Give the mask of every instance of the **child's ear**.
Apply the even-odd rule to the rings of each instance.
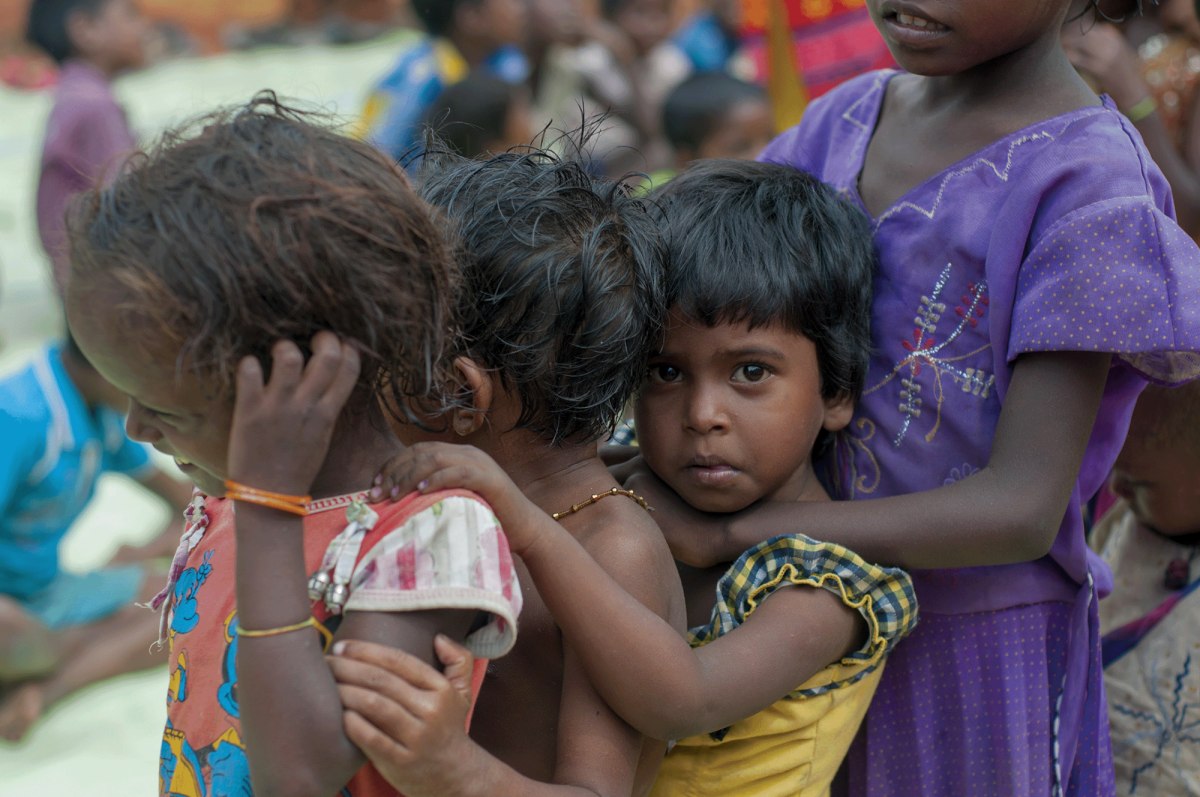
[[[849,424],[854,412],[855,403],[849,394],[844,393],[824,400],[825,406],[825,411],[823,423],[823,428],[832,432],[839,431]]]
[[[479,430],[483,425],[493,400],[493,381],[490,372],[468,357],[460,356],[454,362],[455,368],[461,378],[463,390],[471,395],[469,406],[452,410],[452,427],[454,432],[460,436],[467,436]]]

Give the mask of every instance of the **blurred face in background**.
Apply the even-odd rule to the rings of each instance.
[[[713,13],[723,28],[730,33],[737,33],[741,26],[741,0],[714,0],[711,7]]]
[[[538,44],[559,44],[573,46],[582,42],[585,25],[584,11],[580,0],[529,0],[530,26],[530,39]]]
[[[493,41],[497,46],[524,44],[527,32],[527,17],[526,0],[480,0],[480,2],[462,4],[456,16],[456,23],[466,35],[476,38]]]
[[[72,14],[68,20],[68,33],[75,53],[111,74],[140,67],[145,63],[149,24],[133,0],[107,0],[92,12],[80,10]]]
[[[1200,19],[1197,15],[1197,9],[1195,0],[1160,0],[1159,19],[1164,29],[1177,31],[1186,35],[1194,41],[1200,42]]]
[[[774,119],[769,104],[764,100],[752,100],[739,103],[733,107],[719,126],[701,144],[693,158],[698,159],[724,158],[742,160],[753,160],[764,150],[774,137]]]
[[[611,19],[633,42],[639,54],[644,55],[670,35],[673,25],[673,2],[669,0],[624,0]]]

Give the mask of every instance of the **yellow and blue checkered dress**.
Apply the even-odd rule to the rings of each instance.
[[[832,664],[764,711],[720,731],[679,741],[665,759],[651,797],[821,797],[828,794],[830,783],[847,751],[878,684],[887,654],[917,623],[917,604],[911,579],[905,571],[870,564],[845,547],[796,535],[775,537],[744,553],[717,583],[717,602],[710,623],[690,630],[689,643],[696,648],[734,630],[779,587],[796,585],[824,588],[841,597],[845,604],[859,611],[868,624],[868,639],[861,649]]]

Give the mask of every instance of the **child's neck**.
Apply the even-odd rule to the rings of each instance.
[[[1030,123],[1097,102],[1095,96],[1070,64],[1061,46],[1059,35],[1056,31],[1048,31],[1035,41],[1026,46],[956,74],[921,78],[921,110],[931,114],[947,111],[961,113],[971,111],[1002,115],[1015,113],[1021,116],[1036,117]]]
[[[377,402],[371,400],[367,406],[347,407],[337,424],[325,460],[312,485],[311,492],[314,498],[323,498],[369,490],[374,477],[386,462],[403,450],[404,446],[390,431]]]
[[[514,430],[501,435],[495,445],[487,447],[487,452],[510,477],[526,497],[548,514],[560,512],[597,493],[611,488],[616,483],[599,457],[597,443],[551,445],[544,436],[525,430]]]

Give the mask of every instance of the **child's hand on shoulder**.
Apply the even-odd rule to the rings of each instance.
[[[360,369],[360,357],[354,346],[329,332],[320,332],[312,340],[312,355],[306,365],[301,350],[292,341],[279,341],[272,349],[271,378],[264,384],[262,365],[255,356],[244,357],[237,367],[236,396],[228,452],[228,473],[231,480],[252,488],[293,495],[307,494],[324,461],[337,420],[357,383]]]
[[[476,751],[465,730],[471,701],[474,658],[469,651],[439,634],[433,646],[446,671],[442,674],[418,659],[397,649],[372,643],[352,640],[337,643],[327,659],[343,704],[343,726],[348,737],[369,758],[385,779],[408,797],[435,797],[456,792],[455,785],[469,770],[464,766]]]
[[[539,522],[553,521],[530,502],[502,468],[488,455],[474,446],[427,442],[411,446],[388,462],[376,478],[376,485],[369,494],[370,501],[380,501],[386,496],[394,500],[415,491],[423,494],[448,489],[465,489],[477,493],[489,504],[499,520],[513,553],[521,555],[536,541]]]
[[[742,551],[731,554],[723,544],[728,537],[724,517],[697,510],[685,501],[652,471],[642,456],[639,454],[609,468],[610,474],[622,487],[639,495],[655,510],[653,517],[662,532],[675,559],[691,567],[704,568],[738,559]]]

